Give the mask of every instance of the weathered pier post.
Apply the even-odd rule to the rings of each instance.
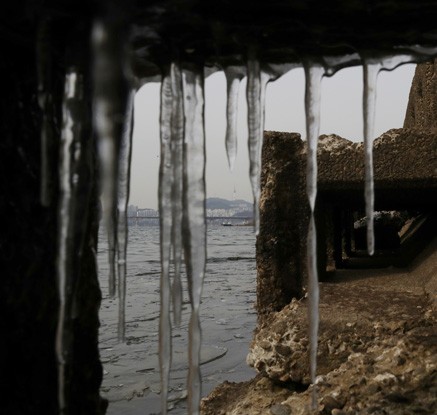
[[[260,212],[260,232],[257,238],[256,246],[257,266],[257,310],[260,317],[273,311],[278,311],[290,302],[292,298],[302,296],[303,281],[306,274],[306,237],[309,215],[309,206],[306,198],[305,181],[305,169],[304,144],[299,134],[293,134],[277,132],[265,132],[262,157]]]

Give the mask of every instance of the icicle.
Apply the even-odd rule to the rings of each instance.
[[[97,135],[103,205],[103,214],[109,238],[110,273],[109,278],[109,295],[114,296],[116,291],[115,268],[115,255],[117,222],[117,194],[119,151],[121,138],[123,132],[128,88],[123,69],[123,45],[122,27],[120,22],[112,21],[97,21],[94,26],[92,39],[94,54],[94,122]]]
[[[380,71],[384,70],[391,71],[403,64],[414,62],[417,57],[413,54],[398,54],[400,55],[387,56],[378,59],[374,58],[363,58],[363,65],[363,131],[365,158],[365,190],[367,241],[367,249],[369,255],[373,255],[375,247],[374,226],[374,189],[373,166],[373,134],[375,115],[377,91],[377,78]],[[416,52],[420,54],[420,50],[413,47],[406,48]]]
[[[267,83],[270,79],[270,75],[261,71],[259,62],[254,60],[249,60],[247,66],[247,88],[246,92],[248,111],[248,128],[249,136],[248,141],[250,165],[250,178],[254,200],[255,231],[258,236],[259,230],[259,209],[260,187],[261,155],[264,127],[264,118],[265,92]]]
[[[201,391],[200,356],[201,336],[199,310],[206,264],[206,233],[205,210],[205,142],[204,119],[204,80],[201,72],[184,68],[183,75],[184,106],[185,118],[184,151],[184,164],[183,175],[184,193],[183,197],[184,205],[184,225],[183,239],[189,291],[191,303],[191,314],[189,330],[189,363],[188,386],[189,393],[188,404],[188,412],[193,415],[199,414]]]
[[[116,273],[117,251],[117,239],[116,228],[115,230],[117,220],[115,211],[113,211],[114,215],[115,216],[111,216],[111,219],[106,219],[107,226],[108,248],[109,277],[108,278],[108,293],[109,297],[114,298],[116,294],[117,282]]]
[[[225,142],[229,167],[232,172],[234,165],[237,153],[237,132],[238,110],[238,100],[240,81],[244,75],[241,68],[231,67],[227,67],[224,71],[227,83],[227,113],[226,111],[227,120],[226,135]]]
[[[260,101],[261,111],[260,115],[261,137],[260,147],[259,151],[260,155],[260,161],[261,159],[261,153],[265,121],[265,100],[267,83],[272,79],[272,74],[264,71],[261,71],[261,84]]]
[[[118,194],[118,203],[117,207],[118,215],[117,255],[118,261],[118,276],[119,280],[118,285],[119,309],[118,334],[119,341],[124,341],[125,337],[125,312],[126,290],[126,258],[127,248],[128,230],[127,209],[129,197],[130,175],[130,170],[132,146],[133,122],[134,101],[135,97],[135,90],[132,89],[128,98],[128,103],[126,111],[125,127],[123,132],[119,155]]]
[[[305,65],[306,84],[305,97],[306,124],[307,144],[307,173],[306,177],[307,185],[307,192],[310,208],[310,219],[307,243],[308,275],[308,300],[310,352],[310,371],[311,381],[313,385],[312,406],[313,411],[317,406],[317,392],[315,383],[317,367],[317,349],[318,337],[319,315],[318,309],[319,305],[319,289],[318,282],[316,240],[316,230],[314,216],[314,212],[317,193],[317,147],[319,135],[320,121],[320,104],[321,82],[324,72],[322,66],[314,65],[309,66]]]
[[[182,292],[181,271],[182,245],[182,216],[183,212],[182,201],[183,171],[183,151],[184,129],[184,113],[183,100],[182,77],[180,66],[178,64],[172,63],[170,71],[171,81],[172,103],[171,132],[171,161],[173,170],[172,197],[172,235],[174,270],[174,276],[172,290],[174,320],[176,325],[180,325],[182,309]]]
[[[170,309],[170,274],[169,270],[170,266],[172,226],[172,201],[171,197],[173,177],[172,171],[170,139],[171,135],[172,101],[171,80],[170,76],[165,76],[161,85],[160,135],[161,147],[160,159],[159,192],[160,234],[161,268],[160,291],[160,314],[159,337],[159,356],[161,375],[161,406],[163,415],[167,414],[167,404],[169,377],[171,362],[171,332]]]
[[[51,41],[48,22],[44,20],[39,25],[38,29],[36,53],[37,57],[38,89],[38,101],[42,114],[41,143],[41,177],[40,200],[42,206],[49,206],[51,201],[51,190],[52,182],[50,172],[50,155],[53,144],[54,128],[54,115],[52,97],[50,91],[52,87],[52,72],[51,67],[52,63],[51,56]]]
[[[305,66],[306,83],[305,98],[306,122],[307,146],[307,192],[311,211],[313,212],[315,208],[315,204],[317,193],[317,149],[320,125],[320,104],[321,82],[323,74],[323,68],[315,63],[310,66]]]
[[[364,87],[363,90],[363,116],[364,138],[365,164],[365,191],[367,238],[367,247],[369,255],[373,255],[375,243],[374,234],[374,189],[373,166],[373,133],[375,114],[377,77],[382,65],[376,63],[370,64],[365,62],[363,68]]]
[[[56,337],[56,353],[58,364],[58,401],[60,414],[64,414],[67,409],[67,403],[65,394],[66,368],[70,346],[68,325],[70,318],[70,312],[72,300],[72,289],[74,273],[72,269],[74,261],[73,256],[77,254],[72,248],[75,216],[74,207],[74,192],[79,180],[74,170],[81,157],[79,136],[81,132],[80,124],[81,120],[79,108],[83,103],[83,86],[81,78],[73,68],[66,74],[63,103],[63,115],[60,152],[60,175],[59,179],[60,189],[60,201],[58,209],[58,229],[57,278],[59,301],[58,323]]]

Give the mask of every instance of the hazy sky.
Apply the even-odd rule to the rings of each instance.
[[[248,177],[249,167],[247,145],[247,109],[245,100],[246,78],[241,82],[239,100],[239,119],[238,152],[234,173],[229,172],[224,144],[225,130],[226,85],[223,73],[218,72],[207,78],[205,82],[205,95],[206,99],[205,112],[207,163],[206,177],[207,183],[207,196],[232,199],[235,186],[237,198],[252,200],[252,194]],[[137,94],[135,105],[135,124],[132,163],[130,204],[157,209],[158,170],[159,166],[159,83],[145,85]],[[332,77],[323,79],[322,84],[321,122],[320,134],[334,133],[353,141],[362,141],[362,67],[356,67],[342,70]],[[305,124],[304,113],[304,69],[294,69],[274,82],[268,84],[266,96],[266,111],[265,130],[300,132],[304,139]],[[378,80],[375,137],[392,128],[402,127],[415,66],[410,64],[402,66],[394,71],[380,73]]]

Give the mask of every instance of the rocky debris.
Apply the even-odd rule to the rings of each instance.
[[[324,376],[318,376],[317,385],[319,397],[318,413],[335,415],[348,414],[410,414],[417,413],[434,415],[437,411],[437,380],[436,337],[437,333],[434,326],[433,334],[425,328],[410,331],[401,336],[391,336],[382,340],[372,342],[364,353],[352,353],[340,367]],[[304,394],[294,393],[282,403],[294,409],[292,413],[296,415],[302,415],[307,413],[305,407],[309,399],[313,386],[311,386]],[[428,342],[434,342],[434,346],[421,343],[418,333],[428,331]]]
[[[308,354],[308,339],[307,332],[308,328],[305,323],[306,311],[300,302],[293,300],[291,304],[278,313],[277,313],[262,324],[254,338],[247,357],[247,361],[248,365],[253,367],[259,372],[275,381],[288,382],[309,383],[309,376],[308,369],[309,365]]]
[[[374,414],[406,415],[417,413],[430,415],[437,413],[437,327],[434,312],[419,297],[407,292],[399,293],[388,302],[388,291],[380,295],[379,304],[368,300],[379,296],[373,289],[367,296],[363,290],[343,301],[345,293],[340,290],[335,296],[338,303],[330,310],[326,310],[326,304],[321,305],[323,314],[319,347],[319,375],[316,382],[318,397],[318,413],[331,415]],[[261,374],[251,381],[243,384],[224,384],[215,389],[202,403],[202,415],[221,414],[243,415],[252,414],[282,414],[301,415],[308,414],[313,385],[308,386],[307,344],[303,311],[305,301],[295,301],[286,309],[277,314],[271,321],[259,330],[252,345],[248,360],[261,370]],[[353,306],[361,296],[362,300],[358,306]],[[294,383],[300,378],[305,385]],[[325,291],[325,297],[335,295]]]
[[[283,411],[287,410],[289,406],[280,404],[290,396],[290,391],[286,388],[277,385],[271,380],[265,377],[259,375],[248,382],[238,383],[225,382],[219,386],[207,397],[201,400],[201,415],[223,415],[227,414],[264,415],[274,412]],[[279,406],[283,407],[280,410]]]
[[[388,303],[386,297],[377,291],[382,287],[354,286],[352,293],[350,287],[337,284],[321,283],[320,321],[318,363],[318,373],[324,375],[346,362],[350,353],[362,353],[367,349],[369,340],[380,335],[382,328],[393,333],[411,329],[423,323],[421,314],[423,300],[421,295],[404,292],[396,294],[396,300]],[[265,319],[257,329],[248,354],[247,363],[261,373],[278,382],[291,382],[309,384],[308,336],[307,308],[305,299],[300,301],[294,300],[282,310]],[[398,317],[408,315],[408,319]],[[378,310],[377,314],[371,310]]]
[[[338,270],[329,282],[320,283],[321,291],[317,390],[319,408],[318,413],[331,415],[380,414],[400,415],[423,414],[434,415],[437,411],[437,312],[435,296],[437,292],[437,238],[426,248],[406,272],[387,270]],[[282,310],[264,318],[255,332],[247,360],[260,372],[252,381],[238,384],[225,383],[216,388],[202,403],[202,414],[262,415],[289,410],[291,415],[310,413],[309,406],[313,386],[309,384],[306,298],[292,302]]]

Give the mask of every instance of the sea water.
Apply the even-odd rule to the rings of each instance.
[[[117,339],[117,318],[118,300],[108,297],[107,277],[108,273],[106,232],[100,228],[98,255],[99,277],[102,293],[100,339],[99,345],[104,372],[101,394],[110,401],[108,414],[151,414],[160,412],[159,394],[160,390],[158,354],[159,292],[160,261],[159,254],[159,225],[152,222],[147,225],[130,225],[129,230],[127,261],[126,342],[121,344]],[[255,301],[256,295],[255,235],[252,226],[225,226],[210,222],[207,228],[207,269],[203,294],[204,300],[200,307],[202,331],[202,396],[206,395],[217,385],[225,380],[242,381],[253,377],[254,371],[246,365],[245,360],[256,323]],[[169,406],[174,414],[185,413],[186,381],[188,365],[187,346],[188,325],[190,309],[185,277],[183,273],[184,286],[182,320],[180,328],[173,328],[173,359],[170,379]]]

